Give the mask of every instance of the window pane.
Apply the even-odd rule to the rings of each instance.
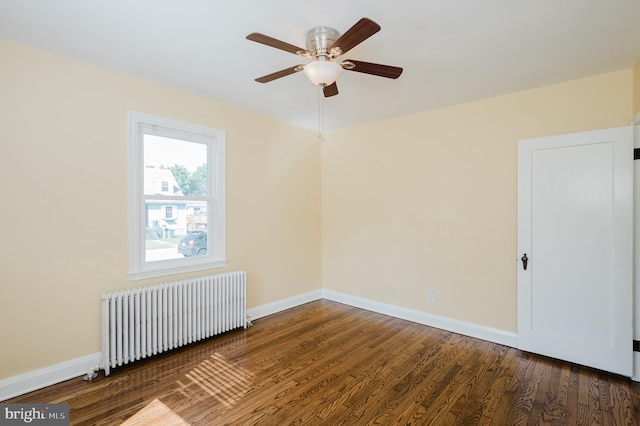
[[[144,195],[188,196],[208,196],[207,173],[207,144],[192,142],[177,139],[145,134],[143,138],[144,184]]]
[[[130,234],[130,279],[137,280],[221,267],[226,265],[225,218],[225,135],[223,131],[160,117],[129,111],[129,151],[131,160],[129,164]]]
[[[209,251],[208,242],[208,207],[206,201],[191,201],[169,202],[165,200],[147,200],[145,204],[146,212],[145,247],[145,262],[206,255]],[[172,216],[168,217],[170,211]]]

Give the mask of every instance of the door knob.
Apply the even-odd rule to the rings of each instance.
[[[526,252],[522,257],[521,260],[523,264],[523,269],[525,270],[527,269],[528,259]]]

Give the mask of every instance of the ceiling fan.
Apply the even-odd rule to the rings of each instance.
[[[265,83],[302,71],[306,74],[312,83],[322,87],[325,98],[339,94],[336,81],[341,70],[354,71],[394,79],[398,78],[404,70],[399,67],[372,63],[348,59],[341,61],[336,60],[339,56],[343,55],[381,29],[378,24],[367,18],[362,18],[341,36],[337,30],[327,27],[316,27],[307,32],[306,50],[296,46],[259,33],[252,33],[245,37],[249,40],[292,53],[307,58],[311,58],[313,62],[298,65],[275,72],[255,79],[258,83]]]

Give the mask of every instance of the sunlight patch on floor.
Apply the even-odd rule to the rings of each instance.
[[[155,399],[133,416],[124,422],[121,426],[144,426],[149,425],[178,426],[189,425],[189,423],[185,421],[172,410],[159,400]]]
[[[185,375],[189,380],[215,398],[229,408],[230,408],[243,396],[249,391],[253,379],[253,375],[242,368],[237,366],[225,359],[223,355],[216,353],[209,359],[202,362],[195,368]]]

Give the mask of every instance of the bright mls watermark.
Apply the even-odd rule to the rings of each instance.
[[[27,424],[31,425],[52,426],[69,426],[69,408],[68,404],[0,404],[0,426],[11,425],[22,425]]]

